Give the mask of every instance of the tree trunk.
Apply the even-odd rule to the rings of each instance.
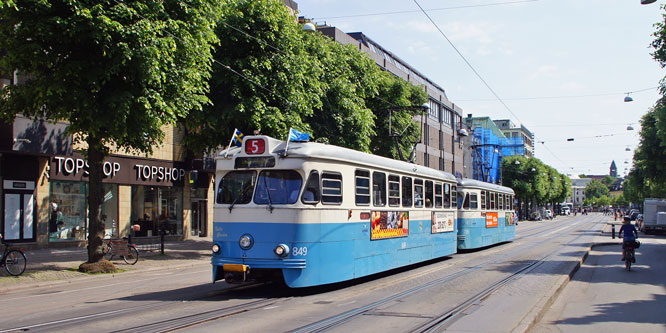
[[[88,154],[87,158],[89,166],[89,182],[88,205],[89,209],[88,216],[89,221],[88,226],[88,262],[93,263],[98,262],[103,258],[102,245],[104,234],[104,227],[101,222],[100,215],[103,194],[102,185],[102,172],[103,154],[100,140],[94,137],[89,135],[87,139],[88,147]]]

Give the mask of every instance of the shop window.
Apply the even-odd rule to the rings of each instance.
[[[82,241],[87,239],[88,231],[88,215],[87,197],[89,189],[88,184],[84,182],[58,181],[51,181],[49,193],[50,203],[49,208],[50,212],[49,219],[49,242],[70,241]],[[114,184],[103,184],[103,200],[100,209],[100,213],[101,221],[104,225],[104,238],[116,238],[119,236],[118,223],[119,219],[118,204],[118,185]]]
[[[183,189],[179,187],[161,187],[136,185],[131,188],[132,196],[132,212],[131,217],[132,225],[139,225],[138,230],[132,230],[134,236],[156,236],[162,233],[166,235],[182,235],[183,221]]]

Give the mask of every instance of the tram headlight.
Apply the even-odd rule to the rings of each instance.
[[[239,240],[239,246],[244,250],[249,250],[253,245],[253,240],[252,236],[248,234],[244,234]]]
[[[285,257],[288,256],[289,252],[289,246],[288,246],[285,244],[280,244],[274,249],[274,253],[279,256],[281,257]]]
[[[217,244],[213,244],[211,249],[214,254],[218,254],[220,251],[220,246]]]

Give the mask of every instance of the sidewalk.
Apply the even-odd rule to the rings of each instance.
[[[8,275],[4,268],[0,272],[0,293],[9,291],[34,287],[40,287],[69,282],[70,280],[91,278],[109,275],[92,275],[81,273],[76,270],[80,264],[87,260],[87,248],[78,248],[38,249],[24,251],[27,258],[27,269],[20,277],[13,277]],[[128,265],[120,258],[113,257],[112,261],[122,272],[117,274],[130,274],[134,272],[203,265],[210,265],[211,249],[211,238],[196,238],[180,241],[165,242],[165,254],[161,255],[159,250],[155,251],[141,251],[138,262],[134,265]]]
[[[630,271],[625,271],[624,262],[620,261],[621,254],[620,239],[611,239],[611,225],[605,227],[597,242],[588,253],[587,259],[544,314],[540,322],[533,327],[531,331],[538,332],[598,332],[621,331],[666,332],[666,321],[663,310],[666,306],[666,237],[662,235],[650,235],[638,234],[642,245],[636,252],[636,262]]]

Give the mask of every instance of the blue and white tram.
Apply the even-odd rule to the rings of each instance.
[[[458,203],[458,249],[472,249],[484,247],[499,243],[513,240],[515,236],[514,192],[511,188],[470,179],[460,179],[458,183],[459,198]]]
[[[456,178],[451,174],[424,167],[335,146],[309,142],[304,143],[290,142],[285,155],[286,143],[266,136],[245,136],[242,147],[223,152],[216,159],[216,202],[214,207],[213,264],[213,281],[224,279],[228,282],[281,277],[289,287],[304,287],[344,281],[456,253]]]

